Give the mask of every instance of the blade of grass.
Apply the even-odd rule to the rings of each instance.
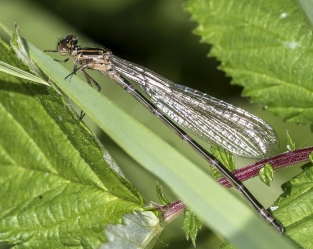
[[[32,45],[27,43],[28,51],[31,57],[46,75],[50,77],[64,93],[68,96],[76,103],[107,133],[130,155],[148,170],[160,178],[170,186],[176,194],[180,197],[197,213],[201,216],[208,225],[241,248],[265,248],[278,247],[290,248],[287,243],[275,231],[271,229],[254,214],[251,209],[244,204],[230,193],[218,186],[213,180],[197,167],[146,128],[131,117],[123,112],[104,97],[75,76],[72,78],[70,83],[64,80],[64,77],[69,74],[64,68]]]
[[[65,69],[29,44],[29,49],[30,55],[43,71],[56,82],[63,92],[67,95],[75,102],[108,134],[130,155],[148,170],[159,177],[171,187],[177,195],[181,197],[184,201],[204,219],[208,225],[216,230],[226,238],[242,248],[263,248],[270,237],[279,243],[283,243],[279,246],[286,246],[284,241],[279,236],[256,217],[249,208],[231,194],[218,187],[214,181],[193,164],[131,117],[123,112],[100,94],[76,77],[73,77],[70,83],[64,80],[64,76],[70,74]],[[260,228],[263,232],[264,238],[260,238]],[[206,191],[210,189],[210,195]],[[273,245],[270,242],[268,246]]]
[[[1,61],[0,62],[0,71],[3,72],[28,80],[39,83],[49,86],[49,84],[45,81],[38,77],[34,75],[20,69],[12,66],[8,64]]]

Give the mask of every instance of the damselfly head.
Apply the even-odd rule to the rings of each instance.
[[[57,51],[61,56],[65,56],[70,54],[73,50],[77,44],[78,42],[78,37],[74,35],[68,35],[63,39],[61,39],[58,43],[57,47]]]

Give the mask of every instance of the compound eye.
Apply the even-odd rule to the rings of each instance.
[[[68,46],[67,46],[63,44],[58,44],[57,49],[58,53],[62,56],[65,56],[69,54],[69,50]]]
[[[78,42],[78,37],[74,35],[70,35],[70,40],[69,38],[70,43],[72,46],[76,46]]]

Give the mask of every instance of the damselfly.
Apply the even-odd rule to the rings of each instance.
[[[193,89],[174,83],[155,73],[145,68],[114,56],[109,50],[100,48],[83,48],[77,45],[79,37],[72,35],[68,35],[59,41],[56,50],[45,50],[45,52],[56,52],[63,56],[69,56],[64,60],[55,60],[61,62],[66,62],[72,57],[74,61],[74,70],[69,76],[81,71],[90,85],[95,85],[100,92],[101,87],[85,70],[92,69],[105,74],[135,98],[186,142],[210,164],[218,170],[235,188],[239,190],[256,211],[280,232],[284,232],[282,225],[263,207],[240,181],[211,154],[202,147],[185,132],[177,124],[204,140],[222,147],[234,154],[249,158],[263,158],[271,155],[279,146],[277,135],[271,126],[257,117],[239,108]],[[125,77],[137,83],[150,98],[150,100],[141,94]]]

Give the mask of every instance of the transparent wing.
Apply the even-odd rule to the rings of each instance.
[[[279,146],[279,142],[276,134],[273,128],[267,123],[255,116],[243,110],[225,102],[187,87],[174,83],[155,73],[145,68],[121,59],[112,55],[111,60],[114,66],[114,69],[122,75],[136,82],[147,93],[154,104],[170,118],[182,127],[196,135],[198,137],[212,144],[216,144],[226,149],[236,155],[251,158],[262,158],[270,156]]]

